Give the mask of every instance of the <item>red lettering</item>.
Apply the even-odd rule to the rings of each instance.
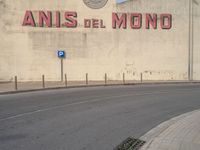
[[[121,17],[119,18],[117,14],[118,13],[112,13],[112,28],[116,29],[117,27],[120,28],[121,28],[122,25],[123,29],[126,29],[127,27],[127,17],[126,13],[122,13]]]
[[[106,27],[103,22],[103,20],[100,20],[100,28],[106,28]]]
[[[68,21],[63,24],[63,25],[67,27],[73,28],[77,27],[77,20],[74,18],[77,18],[77,13],[75,12],[65,12],[65,19]]]
[[[44,21],[47,27],[52,27],[52,13],[49,11],[47,11],[47,16],[43,11],[39,11],[39,27],[43,27],[44,25]]]
[[[23,24],[21,25],[26,26],[30,26],[35,27],[36,26],[32,12],[33,11],[26,11],[23,22]]]
[[[162,29],[171,29],[172,25],[172,15],[170,14],[161,14],[160,17],[160,24]]]
[[[89,19],[84,19],[84,27],[86,28],[90,28],[91,26],[91,20]]]
[[[138,13],[133,13],[132,15],[131,13],[130,20],[130,25],[132,29],[140,29],[142,26],[142,14]],[[134,22],[138,21],[137,22],[137,23]]]
[[[39,11],[38,14],[39,14],[37,18],[39,22],[37,23],[39,27],[43,27],[44,25],[47,27],[51,27],[53,26],[58,28],[63,27],[73,28],[77,27],[78,23],[77,16],[77,12],[70,11],[66,11],[63,16],[61,16],[61,12],[59,11],[55,11],[52,17],[52,11],[43,12],[45,11]],[[131,29],[141,29],[143,26],[143,15],[140,13],[132,13],[130,14],[130,18],[127,18],[128,14],[126,13],[114,13],[113,11],[112,16],[112,28],[114,29],[118,28],[119,29],[126,29],[127,27],[127,19],[130,19],[130,24],[129,24]],[[158,24],[158,20],[157,14],[153,13],[147,13],[144,18],[145,22],[145,28],[148,29],[152,28],[153,29],[157,29]],[[105,24],[104,26],[104,21],[101,19],[93,18],[95,19],[84,19],[84,28],[106,28]],[[160,14],[159,16],[160,24],[159,28],[162,29],[171,29],[172,27],[172,15],[170,14]],[[29,26],[36,27],[36,25],[32,11],[28,10],[25,13],[25,14],[22,26]],[[64,18],[65,20],[63,23],[61,17],[65,17]],[[53,22],[56,24],[52,25],[52,20],[52,19],[54,19]]]
[[[150,14],[146,14],[146,29],[150,29],[150,23],[151,25],[153,28],[153,29],[157,29],[157,14],[153,14],[153,16]]]
[[[95,19],[92,19],[92,27],[95,28],[99,28],[99,20]]]
[[[56,27],[59,28],[60,28],[60,12],[58,11],[56,11]]]

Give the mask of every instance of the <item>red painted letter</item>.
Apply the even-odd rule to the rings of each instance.
[[[26,26],[30,26],[35,27],[36,26],[35,23],[33,15],[31,11],[26,11],[25,16],[23,22],[23,24],[21,25]]]
[[[100,20],[100,28],[106,28],[106,27],[103,22],[103,20]]]
[[[162,29],[171,29],[172,25],[172,15],[170,14],[161,14],[160,17],[160,24]]]
[[[153,29],[157,29],[157,14],[153,14],[153,18],[151,14],[146,14],[146,29],[150,29],[150,23],[151,25],[153,28]]]
[[[99,20],[97,19],[92,19],[92,28],[99,28]]]
[[[39,11],[39,27],[43,27],[44,25],[44,21],[48,27],[52,27],[52,13],[49,11],[47,11],[47,16],[43,11]]]
[[[142,26],[142,14],[138,13],[133,13],[132,15],[131,13],[130,20],[130,25],[132,29],[140,29]],[[137,24],[135,23],[137,20]]]
[[[127,27],[127,17],[126,13],[122,13],[121,17],[119,18],[117,14],[118,13],[112,13],[112,28],[116,29],[118,25],[118,28],[121,28],[122,25],[125,30]]]
[[[56,11],[56,27],[59,28],[60,28],[60,12],[58,11]]]
[[[91,20],[89,19],[84,19],[84,28],[90,28],[91,26]]]
[[[64,26],[73,28],[77,27],[77,20],[73,18],[77,18],[77,13],[75,12],[65,12],[65,19],[68,21],[64,23]]]

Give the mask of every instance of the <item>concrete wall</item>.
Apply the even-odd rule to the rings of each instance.
[[[17,75],[21,81],[41,80],[41,75],[45,74],[48,80],[60,80],[60,61],[57,57],[56,52],[59,49],[64,49],[68,55],[64,61],[64,72],[68,74],[69,80],[80,80],[85,78],[85,73],[89,73],[89,78],[95,80],[103,80],[104,73],[108,73],[109,79],[116,80],[121,79],[123,72],[126,73],[126,78],[137,80],[140,78],[140,73],[143,72],[145,79],[154,80],[187,80],[188,72],[189,27],[189,0],[132,0],[128,2],[120,4],[116,4],[115,0],[109,0],[106,6],[101,9],[90,9],[80,0],[67,1],[65,0],[41,0],[22,0],[18,1],[8,0],[0,0],[0,81],[8,81],[13,80],[13,76]],[[133,12],[148,13],[171,13],[173,17],[172,28],[169,30],[163,30],[159,28],[157,30],[151,29],[147,30],[144,26],[140,30],[126,29],[112,29],[112,12],[125,12],[129,14]],[[78,15],[78,27],[74,29],[68,28],[46,28],[22,26],[23,21],[26,10],[31,10],[35,13],[39,10],[49,10],[54,11],[58,10],[62,12],[67,11],[76,11]],[[199,5],[195,3],[194,6],[194,79],[200,79],[200,41],[200,32],[199,28],[200,22],[200,12]],[[83,18],[96,18],[103,19],[106,26],[104,29],[87,29],[83,28]]]

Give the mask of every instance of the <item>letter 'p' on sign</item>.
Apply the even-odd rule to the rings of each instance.
[[[58,50],[57,53],[58,58],[65,58],[65,51],[61,50]]]

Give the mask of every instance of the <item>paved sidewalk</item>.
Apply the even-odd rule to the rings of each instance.
[[[165,122],[153,129],[140,139],[144,140],[148,142],[143,146],[141,150],[200,150],[200,110],[196,111],[195,111],[188,113],[182,115]]]
[[[74,87],[93,86],[103,86],[105,85],[105,81],[91,81],[89,80],[87,84],[86,81],[68,81],[67,83],[67,87],[65,82],[53,81],[45,81],[45,88],[43,88],[43,84],[42,81],[30,82],[18,82],[17,85],[18,90],[16,92],[15,87],[15,83],[13,82],[0,82],[0,94],[10,93],[26,91],[42,90],[47,89],[51,89],[64,88],[69,87],[67,88]],[[200,82],[200,81],[191,81],[193,82],[187,81],[157,81],[149,80],[147,81],[143,81],[142,84],[180,84],[184,83],[191,84],[199,84]],[[125,83],[121,80],[107,80],[106,85],[121,85],[125,84],[126,85],[141,84],[141,81],[137,80],[126,80]]]
[[[33,90],[39,90],[53,88],[59,88],[72,87],[89,86],[101,85],[105,85],[105,82],[103,81],[88,81],[88,85],[87,86],[86,81],[68,81],[67,83],[67,87],[65,82],[53,81],[46,81],[45,84],[45,88],[43,88],[43,83],[38,81],[36,82],[18,82],[17,87],[18,87],[18,91]],[[6,92],[10,92],[15,91],[15,83],[13,82],[9,82],[5,83],[0,83],[0,94]],[[106,84],[122,84],[122,81],[110,81]]]

